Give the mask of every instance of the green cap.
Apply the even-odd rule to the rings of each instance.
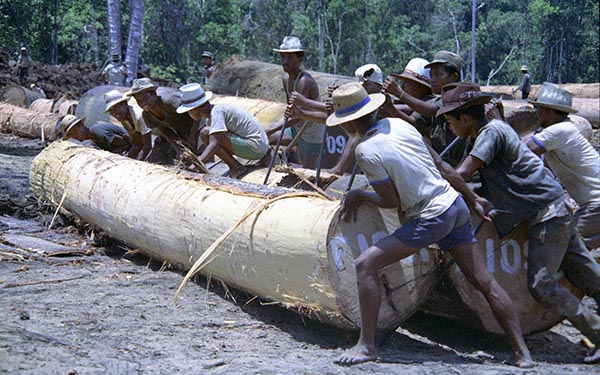
[[[445,64],[450,67],[454,68],[457,72],[461,72],[464,65],[463,59],[458,55],[452,52],[448,51],[440,51],[434,55],[434,59],[430,63],[425,66],[425,68],[431,68],[432,65],[437,64]]]

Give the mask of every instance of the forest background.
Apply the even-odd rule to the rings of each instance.
[[[400,72],[411,58],[420,57],[431,60],[436,51],[444,49],[456,52],[468,63],[464,71],[465,80],[494,85],[517,84],[520,80],[519,68],[523,63],[529,66],[534,82],[577,83],[599,81],[599,1],[592,0],[273,0],[0,0],[0,48],[6,57],[16,60],[20,46],[27,46],[34,60],[50,64],[95,63],[99,68],[108,63],[111,51],[120,49],[124,57],[138,61],[140,67],[149,67],[153,76],[181,83],[199,80],[200,56],[204,50],[213,51],[216,63],[222,63],[234,56],[278,64],[279,56],[272,49],[278,47],[285,35],[299,35],[306,50],[304,64],[308,69],[352,76],[356,67],[366,63],[377,63],[385,73]],[[139,27],[132,40],[129,28]],[[475,70],[473,75],[473,45],[475,49]]]

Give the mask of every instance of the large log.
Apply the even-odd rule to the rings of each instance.
[[[249,211],[273,198],[298,191],[263,186],[220,177],[191,175],[63,141],[48,146],[32,163],[30,178],[32,194],[56,204],[62,200],[62,207],[127,244],[153,257],[166,260],[187,270],[218,237],[232,227]],[[371,207],[361,207],[359,223],[341,223],[338,219],[339,202],[324,199],[314,194],[306,197],[291,197],[271,203],[264,211],[250,216],[217,250],[203,272],[266,299],[278,302],[299,312],[339,326],[354,328],[359,324],[358,300],[353,260],[360,252],[387,233],[380,212]],[[392,329],[414,312],[427,297],[434,284],[438,264],[437,253],[423,250],[417,255],[391,265],[383,272],[386,288],[382,289],[383,302],[379,314],[379,328]]]
[[[503,101],[505,112],[506,121],[514,128],[521,137],[531,133],[541,126],[537,114],[536,109],[532,106],[521,101]],[[591,139],[593,132],[593,126],[588,119],[579,114],[570,114],[569,119],[577,126],[584,137],[589,140]]]
[[[582,84],[559,84],[559,86],[573,93],[574,98],[592,98],[596,99],[600,98],[600,83],[584,83]],[[505,95],[508,97],[513,97],[512,90],[517,88],[518,85],[513,86],[481,86],[481,91]],[[538,92],[542,85],[532,85],[532,90],[529,96],[537,97]],[[520,91],[514,95],[520,97]]]
[[[209,83],[210,87],[214,92],[222,95],[235,96],[242,96],[276,101],[286,103],[285,94],[283,90],[281,78],[284,73],[281,65],[267,63],[251,60],[245,60],[243,61],[234,61],[225,65],[214,74]],[[327,87],[331,85],[340,85],[356,80],[351,77],[318,72],[307,70],[315,79],[319,87],[319,90],[322,95],[327,93]]]
[[[57,100],[41,98],[36,100],[28,108],[40,112],[49,112],[58,114],[62,116],[69,114],[75,115],[78,102],[79,101],[61,98]]]
[[[12,86],[7,86],[0,89],[0,101],[20,107],[27,108],[36,100],[41,98],[41,95],[24,87],[16,85],[10,85]]]
[[[10,132],[18,136],[29,138],[40,138],[44,140],[54,140],[57,136],[57,131],[56,126],[62,117],[56,114],[36,111],[11,105],[4,103],[0,103],[0,131],[6,132]]]

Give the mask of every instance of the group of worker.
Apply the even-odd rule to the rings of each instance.
[[[201,162],[206,163],[216,155],[229,166],[229,177],[238,178],[248,170],[242,159],[267,167],[277,156],[276,148],[298,139],[298,161],[306,168],[317,168],[325,127],[342,126],[349,139],[339,161],[329,172],[342,175],[355,162],[371,184],[372,190],[350,190],[342,199],[342,220],[360,220],[356,212],[363,203],[383,208],[399,208],[402,226],[364,251],[355,261],[361,317],[361,335],[357,344],[335,362],[348,365],[376,359],[375,333],[381,296],[380,269],[402,259],[433,243],[450,253],[467,279],[486,297],[498,322],[510,339],[514,363],[522,368],[535,365],[523,337],[515,308],[510,298],[488,270],[478,251],[469,212],[494,223],[501,239],[522,223],[528,222],[527,282],[532,296],[541,306],[565,317],[596,346],[583,361],[587,363],[600,363],[600,316],[560,283],[561,275],[600,306],[600,267],[589,251],[600,246],[600,156],[567,116],[574,112],[571,93],[553,84],[544,83],[535,100],[530,100],[536,111],[542,128],[522,140],[504,120],[502,108],[476,85],[461,82],[462,57],[448,51],[439,51],[430,62],[420,58],[411,59],[402,73],[385,77],[377,65],[367,64],[356,69],[357,81],[331,89],[329,99],[323,103],[316,80],[300,67],[305,52],[299,38],[287,35],[278,49],[284,73],[282,83],[287,99],[284,121],[265,130],[254,116],[235,105],[211,103],[212,94],[197,83],[186,84],[178,90],[161,89],[148,78],[134,79],[131,89],[124,93],[116,89],[105,94],[106,109],[122,126],[99,124],[86,128],[81,119],[66,116],[60,125],[65,137],[83,141],[92,140],[101,147],[141,160],[167,162],[181,157],[184,149],[192,150]],[[467,184],[477,173],[482,189],[477,193]],[[577,207],[567,206],[565,191],[577,203]],[[501,210],[508,214],[493,215]]]

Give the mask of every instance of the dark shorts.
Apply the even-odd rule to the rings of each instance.
[[[300,138],[298,145],[303,154],[308,155],[319,155],[321,146],[321,144],[317,143],[310,143],[305,141],[304,139]],[[290,127],[285,130],[288,136],[289,136],[293,139],[298,133],[297,127]]]
[[[19,71],[19,77],[27,77],[29,76],[28,74],[28,70],[30,69],[26,68],[20,68]]]
[[[475,243],[476,239],[474,235],[471,223],[469,209],[460,195],[447,210],[443,214],[431,219],[414,219],[395,231],[392,235],[404,244],[417,249],[423,248],[433,243],[437,243],[442,251],[446,251],[465,243]]]

